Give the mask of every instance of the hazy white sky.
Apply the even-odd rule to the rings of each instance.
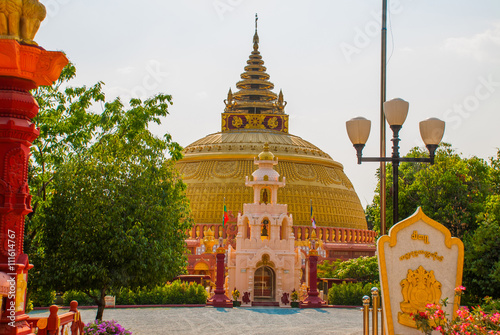
[[[372,201],[377,163],[356,164],[356,156],[345,130],[345,121],[357,116],[363,116],[372,120],[372,132],[364,152],[364,156],[377,156],[379,152],[380,33],[381,0],[321,0],[307,1],[285,0],[113,0],[40,0],[46,5],[48,14],[35,39],[46,50],[64,50],[77,67],[77,77],[73,85],[91,85],[98,81],[104,81],[108,100],[120,95],[125,101],[132,97],[148,97],[160,92],[173,95],[174,103],[161,127],[154,129],[159,134],[169,132],[183,147],[208,134],[220,131],[220,119],[228,89],[236,86],[252,48],[255,12],[259,15],[260,50],[277,93],[281,88],[288,103],[285,110],[290,116],[289,131],[311,142],[344,165],[345,172],[353,183],[364,206]],[[500,1],[496,0],[389,0],[387,90],[387,99],[399,97],[410,102],[410,112],[401,132],[401,153],[405,155],[412,146],[423,146],[418,129],[418,122],[430,117],[437,117],[447,122],[444,140],[450,143],[466,157],[475,155],[486,159],[495,155],[500,143]]]

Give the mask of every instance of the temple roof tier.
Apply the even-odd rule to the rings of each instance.
[[[253,71],[264,72],[268,69],[266,67],[261,65],[256,64],[252,64],[250,65],[246,65],[244,68],[245,71]]]
[[[241,89],[249,89],[253,88],[266,89],[272,89],[274,88],[274,84],[266,80],[262,79],[248,79],[237,82],[236,86]],[[258,85],[260,87],[255,87],[254,85]]]
[[[252,65],[263,65],[264,63],[264,61],[260,58],[263,58],[259,55],[251,55],[249,60],[247,60],[247,64]]]
[[[273,101],[277,99],[277,96],[274,92],[261,89],[243,89],[233,94],[233,98],[236,100],[245,100],[245,102],[252,102],[256,100],[263,101]]]
[[[269,74],[268,74],[264,72],[254,71],[248,71],[246,72],[241,74],[241,78],[244,79],[263,79],[265,80],[270,78]]]

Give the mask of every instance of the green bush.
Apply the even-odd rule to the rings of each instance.
[[[485,297],[484,299],[483,297],[483,302],[481,306],[483,311],[487,312],[488,313],[496,313],[500,312],[500,299],[494,299],[490,297]]]
[[[56,292],[51,290],[43,289],[39,288],[35,290],[30,292],[29,296],[29,300],[31,300],[33,306],[36,307],[46,307],[50,306],[55,303],[54,302],[56,296]]]
[[[115,303],[121,305],[136,305],[137,303],[136,298],[137,294],[134,291],[127,288],[123,288],[115,294],[116,298],[116,299]]]
[[[205,304],[208,296],[203,286],[195,283],[186,283],[177,280],[172,283],[168,283],[164,285],[151,288],[141,288],[134,290],[123,288],[114,293],[116,297],[116,305],[132,305],[169,304]]]
[[[122,288],[117,291],[107,293],[116,297],[116,305],[155,305],[178,304],[205,304],[208,296],[203,286],[195,283],[188,283],[177,280],[171,283],[151,288],[143,287],[132,290],[128,288]],[[83,292],[71,291],[67,291],[63,296],[64,305],[68,305],[73,300],[77,300],[80,306],[87,306],[97,304]]]
[[[361,282],[355,283],[348,283],[344,282],[338,285],[333,285],[328,292],[328,298],[329,304],[333,305],[356,306],[362,306],[362,298],[366,295],[371,296],[371,290],[374,286],[379,288],[380,285],[377,283],[367,283],[365,284]]]
[[[84,292],[70,290],[65,292],[62,297],[64,306],[69,306],[71,301],[75,300],[77,301],[79,306],[91,306],[96,305],[96,302]]]

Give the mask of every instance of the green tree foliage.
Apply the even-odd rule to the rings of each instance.
[[[437,150],[434,166],[427,163],[401,163],[399,170],[399,219],[411,216],[420,205],[426,215],[443,224],[450,230],[453,236],[462,237],[466,231],[473,231],[476,227],[476,216],[483,211],[483,204],[487,197],[493,190],[491,179],[491,169],[487,162],[476,157],[468,158],[463,158],[452,149],[450,145],[444,144]],[[379,194],[380,186],[379,182],[373,202],[366,208],[368,219],[379,232],[380,224],[380,198]],[[386,205],[386,216],[388,229],[393,225],[392,214],[392,165],[388,163],[386,190],[387,194]],[[425,157],[426,153],[423,149],[414,148],[406,157]]]
[[[124,106],[119,98],[106,103],[104,94],[102,90],[104,84],[99,82],[90,87],[74,87],[68,86],[69,82],[76,77],[76,67],[70,62],[63,70],[58,80],[51,86],[41,86],[32,92],[39,106],[39,111],[33,122],[40,131],[40,135],[33,143],[31,150],[31,159],[29,173],[30,192],[32,196],[32,213],[28,214],[25,225],[25,239],[24,250],[31,258],[36,257],[39,247],[36,237],[40,223],[43,219],[43,210],[38,210],[50,202],[50,198],[53,193],[52,181],[58,168],[93,145],[98,139],[112,134],[131,137],[141,130],[144,138],[140,145],[144,148],[148,146],[159,154],[166,148],[174,160],[181,158],[181,147],[175,142],[171,141],[171,136],[167,133],[162,140],[155,137],[147,131],[148,125],[152,122],[160,125],[161,117],[168,115],[168,106],[171,102],[171,95],[158,95],[144,102],[134,99],[130,101],[131,109],[127,112],[129,116],[125,118]]]
[[[328,260],[326,260],[317,265],[317,274],[318,278],[335,278],[334,273],[335,268],[338,261],[336,262],[332,262]]]
[[[500,195],[494,195],[489,197],[485,207],[485,212],[479,216],[480,223],[478,228],[474,232],[467,235],[464,239],[465,252],[464,263],[464,283],[467,288],[468,294],[472,295],[471,300],[477,302],[486,295],[496,299],[500,298]]]
[[[379,280],[379,276],[378,265],[376,256],[363,256],[361,257],[352,259],[345,261],[338,260],[334,262],[324,261],[322,264],[318,265],[318,277],[323,278],[354,279],[358,281],[366,283],[371,282],[375,282]]]
[[[36,93],[41,109],[37,122],[42,134],[33,147],[32,178],[35,213],[29,220],[27,246],[35,266],[33,273],[35,285],[60,290],[81,290],[88,294],[98,306],[97,319],[102,319],[105,294],[111,289],[159,284],[181,273],[185,266],[184,232],[191,226],[185,188],[174,167],[175,161],[181,157],[181,147],[166,134],[164,138],[155,137],[148,129],[151,122],[160,123],[160,118],[168,114],[167,108],[171,101],[171,96],[160,94],[144,101],[132,98],[129,108],[125,108],[119,99],[105,103],[101,82],[88,89],[84,87],[62,89],[63,84],[75,74],[71,65],[64,70],[59,81],[53,87],[40,90]],[[92,110],[99,103],[102,110],[98,114]]]

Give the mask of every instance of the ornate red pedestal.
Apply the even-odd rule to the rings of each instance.
[[[214,296],[208,300],[207,304],[211,305],[215,307],[224,307],[233,308],[232,300],[228,298],[225,294],[224,286],[225,278],[224,271],[225,273],[225,267],[224,263],[225,259],[225,252],[226,250],[222,247],[218,247],[216,253],[217,251],[216,260],[217,271],[216,280],[216,287]]]
[[[7,284],[8,290],[6,305],[2,307],[4,311],[0,318],[0,334],[32,334],[31,329],[26,321],[28,317],[25,313],[27,278],[28,270],[33,267],[29,263],[27,255],[23,253],[24,231],[24,221],[25,215],[31,212],[30,198],[28,186],[28,168],[31,144],[40,133],[31,121],[38,112],[38,105],[29,91],[43,85],[50,85],[58,78],[63,67],[67,64],[68,60],[62,52],[49,52],[40,47],[24,45],[12,39],[0,39],[0,288]]]
[[[316,249],[311,249],[309,252],[309,282],[310,288],[308,292],[308,296],[305,300],[300,303],[300,308],[318,308],[325,307],[326,302],[319,298],[319,293],[317,289],[317,271],[318,253]]]

